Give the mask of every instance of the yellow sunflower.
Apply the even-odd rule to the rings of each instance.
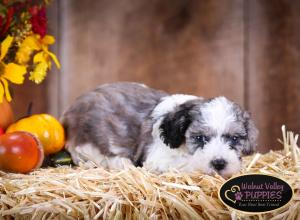
[[[8,102],[12,100],[8,87],[8,81],[15,84],[22,84],[24,81],[24,76],[26,73],[26,67],[15,63],[10,63],[6,64],[3,60],[7,53],[13,41],[13,37],[9,36],[8,35],[2,43],[1,42],[0,63],[0,103],[3,103],[4,94]]]

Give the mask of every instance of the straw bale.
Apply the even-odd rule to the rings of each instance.
[[[244,159],[241,174],[254,173],[272,174],[286,180],[294,189],[294,196],[289,205],[270,213],[246,215],[227,208],[218,200],[218,189],[226,180],[218,175],[206,175],[198,172],[188,173],[183,173],[173,170],[162,174],[152,173],[143,168],[137,168],[129,165],[122,171],[113,170],[109,171],[100,167],[92,168],[88,166],[39,169],[27,175],[0,172],[0,219],[124,219],[235,219],[300,219],[300,151],[297,145],[298,136],[283,129],[283,141],[284,149],[280,151],[271,151],[265,155],[257,153]]]

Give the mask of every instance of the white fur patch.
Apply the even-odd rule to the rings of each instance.
[[[75,146],[70,145],[67,148],[70,153],[72,157],[73,162],[78,165],[81,162],[90,161],[99,166],[104,166],[106,165],[105,160],[105,156],[101,154],[99,150],[91,144],[83,144],[85,145]]]
[[[229,101],[224,97],[218,97],[209,102],[204,104],[201,108],[201,112],[203,116],[205,126],[209,127],[214,130],[219,134],[224,133],[231,123],[235,121],[235,115],[232,109],[232,103]]]
[[[172,95],[164,97],[163,97],[160,103],[155,107],[153,111],[152,116],[155,119],[157,119],[162,116],[168,113],[173,111],[177,106],[182,104],[188,101],[196,99],[199,99],[199,97],[191,95],[175,94],[176,95]]]
[[[100,153],[100,152],[96,147],[91,144],[85,144],[80,146],[72,147],[68,147],[68,151],[70,152],[73,162],[78,165],[81,163],[85,163],[86,162],[91,163],[97,166],[100,166],[105,168],[114,169],[121,169],[125,168],[128,164],[132,164],[130,160],[127,158],[117,156],[111,157],[106,156]]]
[[[184,150],[179,148],[175,149],[172,149],[168,147],[162,143],[156,144],[158,143],[154,143],[150,146],[150,150],[148,152],[147,158],[143,165],[146,169],[162,172],[169,171],[167,170],[176,168],[174,169],[180,170],[184,167],[186,166],[188,159],[188,155]]]

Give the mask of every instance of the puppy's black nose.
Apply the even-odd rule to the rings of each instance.
[[[224,169],[227,163],[224,159],[216,159],[212,161],[211,160],[211,164],[215,170],[220,171]]]

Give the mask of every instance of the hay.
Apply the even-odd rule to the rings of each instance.
[[[109,171],[99,168],[78,167],[74,168],[66,167],[42,169],[33,172],[28,175],[6,173],[0,172],[0,219],[8,219],[12,218],[17,219],[274,219],[300,219],[300,152],[296,143],[299,136],[287,131],[283,127],[283,151],[271,151],[266,154],[257,154],[244,158],[244,167],[241,173],[256,173],[271,174],[283,178],[294,188],[295,194],[290,204],[284,208],[265,214],[259,215],[255,214],[251,215],[242,214],[226,208],[218,199],[218,190],[225,180],[219,175],[211,176],[198,173],[180,173],[175,170],[159,175],[151,173],[144,169],[128,166],[126,170],[120,171]]]

